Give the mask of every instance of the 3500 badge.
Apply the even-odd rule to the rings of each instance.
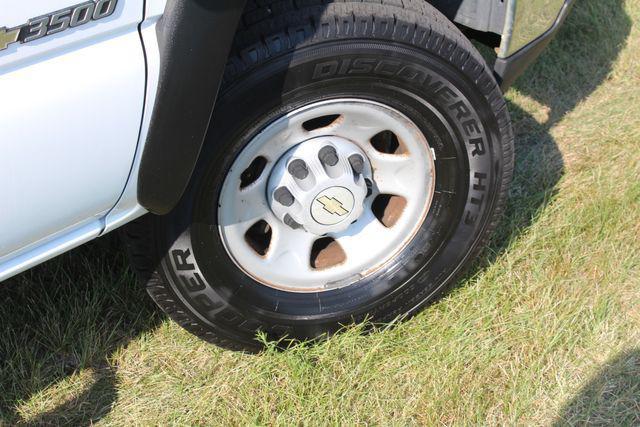
[[[105,18],[111,15],[114,11],[116,6],[117,0],[97,0],[93,1],[88,1],[44,15],[35,18],[29,19],[27,23],[13,28],[0,27],[0,51],[5,49],[10,45],[17,42],[26,43],[36,40],[43,37],[61,32],[69,28],[74,28],[89,22]]]

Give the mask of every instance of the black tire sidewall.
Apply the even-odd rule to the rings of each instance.
[[[389,321],[398,316],[409,313],[428,301],[467,264],[491,216],[501,179],[502,142],[497,121],[486,99],[472,81],[445,60],[422,50],[391,42],[335,41],[304,48],[265,63],[225,87],[217,103],[212,125],[189,188],[176,209],[162,220],[158,229],[168,253],[163,262],[163,271],[175,295],[203,324],[236,340],[251,342],[257,329],[275,337],[309,338],[338,329],[341,325],[369,318],[374,321]],[[383,103],[403,112],[424,132],[436,156],[436,193],[428,215],[416,236],[404,250],[381,270],[346,288],[319,293],[290,293],[264,286],[244,274],[229,257],[222,243],[217,225],[217,201],[226,173],[237,155],[256,133],[283,114],[309,103],[335,98],[362,98]]]

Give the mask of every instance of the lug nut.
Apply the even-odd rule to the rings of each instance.
[[[327,145],[320,150],[318,156],[319,160],[325,165],[331,166],[335,166],[338,162],[338,158],[337,153],[334,147]]]
[[[294,202],[295,198],[291,193],[286,187],[280,187],[275,190],[273,195],[274,199],[282,205],[286,207],[291,206]]]
[[[301,225],[294,220],[289,214],[286,214],[283,220],[284,223],[293,229],[297,229],[301,228]]]
[[[361,174],[364,168],[364,160],[362,156],[358,154],[353,154],[348,158],[349,162],[350,163],[352,168],[356,174]]]
[[[300,159],[295,159],[289,163],[288,168],[289,173],[299,180],[305,179],[309,173],[308,167],[304,161]]]

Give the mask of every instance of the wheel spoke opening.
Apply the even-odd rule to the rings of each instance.
[[[407,204],[405,197],[387,194],[380,194],[373,200],[371,208],[373,213],[380,223],[381,223],[388,228],[393,227],[401,216]]]
[[[371,145],[378,151],[385,154],[402,155],[408,152],[405,146],[395,133],[389,130],[385,130],[374,135],[370,140]]]
[[[318,117],[305,121],[301,126],[307,131],[312,131],[323,128],[328,127],[336,123],[341,116],[340,114],[333,114],[329,115],[326,115]]]
[[[240,188],[241,190],[245,188],[258,180],[262,174],[267,164],[267,159],[261,156],[257,156],[251,163],[241,174],[240,179]]]
[[[266,221],[260,220],[250,227],[245,234],[245,242],[260,256],[265,256],[269,249],[271,243],[272,233],[272,228]]]
[[[318,270],[324,270],[339,265],[346,261],[346,255],[343,249],[337,241],[330,237],[324,237],[316,240],[314,243],[311,250],[310,263],[312,268]]]

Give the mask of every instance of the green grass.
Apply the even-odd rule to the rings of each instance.
[[[508,209],[494,240],[473,271],[445,297],[412,320],[365,336],[357,327],[318,345],[300,345],[282,353],[273,349],[254,356],[230,352],[200,342],[159,314],[136,284],[121,251],[104,238],[23,274],[0,286],[0,423],[137,424],[454,424],[640,424],[640,0],[579,0],[563,31],[549,49],[507,95],[517,132],[517,171]]]

